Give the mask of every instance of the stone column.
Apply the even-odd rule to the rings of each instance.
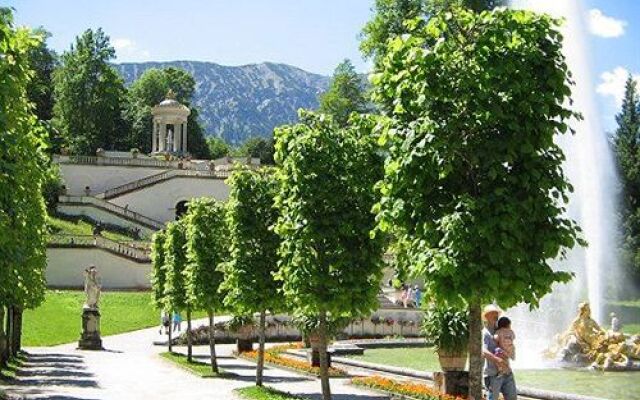
[[[178,123],[174,123],[175,135],[175,146],[174,151],[179,153],[181,151],[182,143],[182,125]]]
[[[159,151],[162,152],[166,151],[166,125],[163,121],[160,124],[160,131],[159,140],[160,138],[159,145]]]
[[[158,125],[156,120],[154,117],[153,121],[152,134],[152,153],[158,152],[157,151],[157,145]]]
[[[185,121],[182,125],[182,139],[183,137],[182,144],[182,150],[185,154],[188,150],[187,149],[187,122],[185,119]]]

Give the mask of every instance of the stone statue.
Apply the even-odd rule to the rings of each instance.
[[[83,308],[95,309],[99,309],[99,301],[101,288],[101,284],[97,269],[94,264],[85,270],[85,286],[86,302]]]
[[[628,343],[624,333],[612,331],[605,331],[591,317],[591,311],[588,303],[580,303],[579,308],[579,313],[565,332],[556,336],[556,344],[546,351],[546,355],[559,361],[580,365],[591,365],[593,369],[610,370],[626,370],[634,366],[630,358],[634,358],[638,351],[638,344],[634,341]]]

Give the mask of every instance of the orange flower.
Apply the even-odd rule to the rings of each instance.
[[[430,386],[411,382],[399,381],[379,376],[370,376],[368,377],[357,377],[352,379],[352,383],[356,385],[363,386],[397,394],[401,394],[411,396],[423,400],[466,400],[462,398],[440,393]]]
[[[313,367],[307,362],[279,355],[286,350],[296,348],[302,348],[302,343],[297,343],[293,344],[275,346],[265,350],[264,359],[265,363],[272,364],[294,369],[313,374],[319,375],[319,367]],[[329,375],[334,377],[347,376],[346,372],[342,369],[331,367],[329,370]],[[258,357],[258,351],[241,352],[242,357],[248,358],[256,361]]]

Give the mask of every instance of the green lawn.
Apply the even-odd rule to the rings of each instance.
[[[296,396],[267,387],[262,387],[252,386],[235,390],[242,397],[246,399],[255,400],[301,400],[301,397]]]
[[[215,374],[212,370],[210,364],[194,360],[190,362],[187,360],[187,356],[179,353],[173,353],[165,352],[160,354],[161,357],[170,362],[175,364],[180,367],[194,374],[203,378],[211,378],[225,375],[222,369],[219,374]]]
[[[637,388],[640,380],[640,372],[599,372],[583,370],[553,369],[545,370],[515,370],[517,384],[534,388],[567,392],[611,399],[640,400],[640,390],[631,390]],[[354,359],[375,363],[403,367],[425,371],[436,371],[440,369],[436,355],[431,348],[399,348],[395,349],[388,348],[384,349],[367,349],[363,356],[353,356]]]
[[[78,219],[79,220],[68,220],[50,216],[47,219],[47,223],[52,233],[56,233],[72,235],[93,235],[93,225],[86,221]],[[120,232],[111,231],[107,230],[103,230],[101,234],[106,238],[115,241],[121,242],[134,241],[133,237]]]
[[[43,305],[33,310],[25,310],[23,320],[23,346],[47,346],[78,341],[81,331],[81,322],[82,306],[85,300],[85,295],[83,291],[68,291],[48,290]],[[151,292],[102,292],[100,301],[101,323],[101,332],[103,336],[116,334],[159,325],[159,313],[152,304]],[[205,313],[194,313],[194,319],[203,317]]]

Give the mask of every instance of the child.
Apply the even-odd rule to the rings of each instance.
[[[494,336],[497,346],[493,355],[503,358],[506,362],[502,365],[498,365],[498,375],[507,375],[512,372],[509,363],[509,359],[515,360],[515,347],[514,342],[515,338],[515,334],[513,330],[511,330],[511,322],[509,318],[505,317],[500,317],[497,322],[497,329]]]

